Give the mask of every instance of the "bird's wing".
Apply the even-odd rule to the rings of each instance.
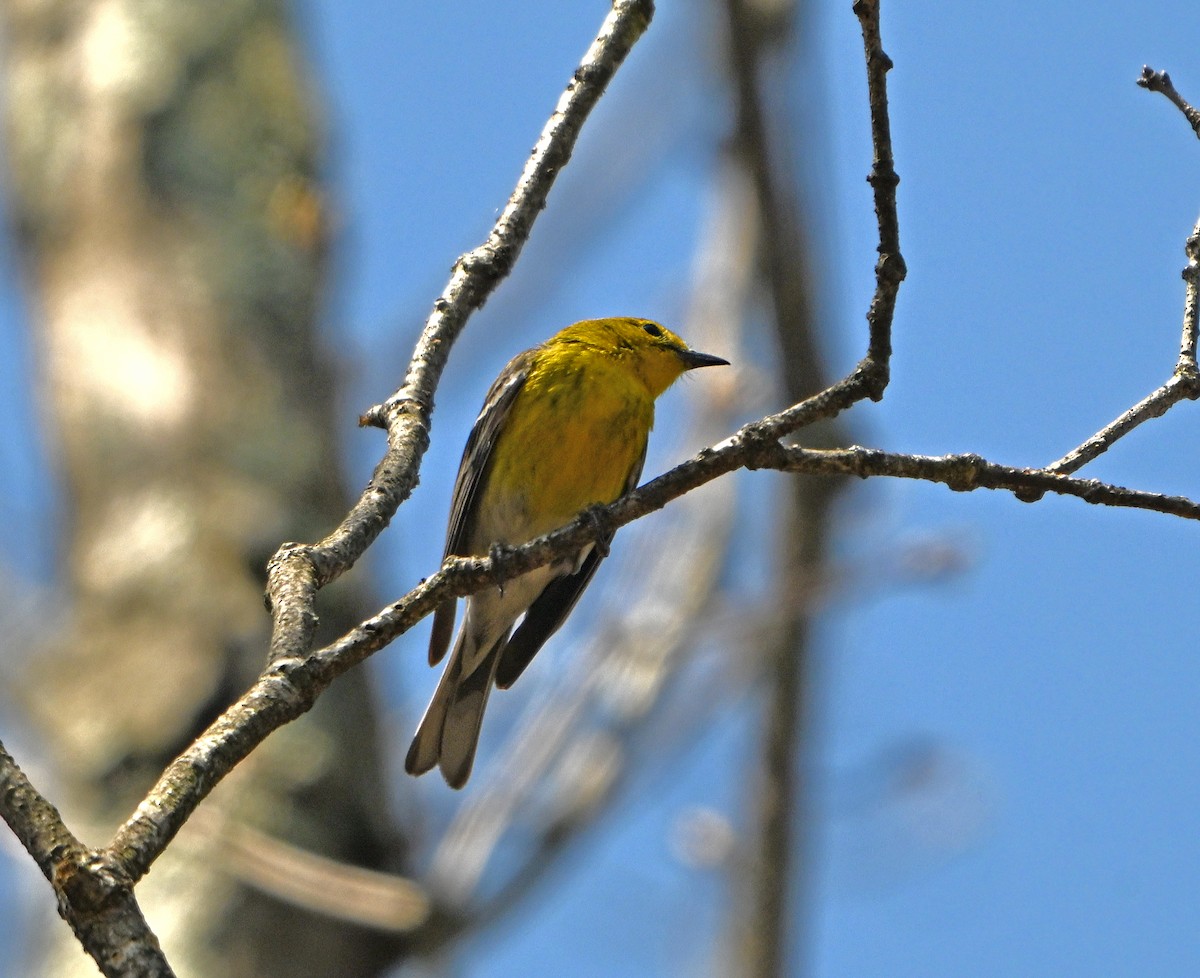
[[[600,540],[599,545],[593,546],[580,567],[575,573],[558,577],[551,581],[529,608],[524,619],[501,652],[495,678],[496,685],[503,689],[509,688],[519,677],[542,646],[561,626],[592,579],[612,539],[611,533]],[[627,493],[637,486],[645,462],[646,446],[644,442],[641,454],[628,475],[623,492]]]
[[[527,351],[511,360],[490,388],[481,411],[467,440],[454,487],[443,560],[450,555],[466,556],[477,508],[491,468],[491,455],[499,434],[508,418],[512,404],[527,379],[534,351]],[[456,598],[441,603],[435,610],[429,648],[429,664],[434,666],[443,658],[449,646],[455,624]]]

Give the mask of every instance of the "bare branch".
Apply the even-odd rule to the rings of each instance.
[[[315,546],[284,545],[268,567],[268,597],[276,618],[270,653],[272,659],[303,656],[311,649],[316,619],[312,610],[316,591],[349,569],[385,527],[416,485],[419,466],[429,442],[434,395],[451,348],[470,314],[481,306],[514,265],[557,176],[568,161],[586,119],[632,47],[648,27],[654,11],[653,0],[617,0],[545,126],[511,197],[484,243],[455,262],[449,282],[437,300],[416,347],[403,385],[389,399],[364,413],[359,423],[388,429],[388,447],[363,494],[338,527]]]
[[[1163,94],[1182,112],[1195,133],[1200,138],[1200,111],[1183,99],[1174,87],[1168,74],[1164,71],[1156,71],[1145,65],[1136,83],[1141,87],[1145,88],[1149,91]]]
[[[1200,521],[1200,503],[1186,497],[1166,495],[1131,489],[1099,481],[1064,477],[1045,469],[1018,468],[994,463],[974,454],[931,456],[897,454],[855,446],[829,451],[816,451],[778,446],[777,465],[764,466],[787,471],[826,475],[835,473],[869,477],[893,477],[942,483],[954,491],[967,492],[979,489],[1006,490],[1021,498],[1026,490],[1074,497],[1094,505],[1139,509]]]
[[[169,768],[110,845],[127,866],[145,871],[211,789],[272,731],[307,711],[331,681],[404,633],[449,596],[463,597],[490,585],[495,586],[560,558],[710,481],[742,467],[829,476],[882,476],[939,482],[956,491],[991,489],[1050,492],[1076,497],[1092,504],[1147,510],[1200,521],[1200,504],[1187,498],[1139,491],[1092,480],[1073,479],[1041,469],[1023,469],[995,464],[977,455],[913,456],[857,447],[824,450],[787,448],[765,434],[789,426],[778,419],[826,415],[829,405],[828,391],[777,415],[749,424],[731,438],[708,449],[610,505],[592,509],[564,527],[514,549],[500,549],[493,557],[449,558],[441,570],[393,604],[331,644],[303,659],[277,662]]]
[[[652,0],[618,0],[547,125],[512,197],[485,244],[460,258],[424,329],[402,388],[364,415],[363,423],[387,428],[388,448],[362,497],[335,531],[315,546],[287,545],[270,565],[268,591],[275,618],[271,663],[257,682],[171,765],[104,852],[92,852],[77,842],[0,748],[0,803],[5,817],[47,873],[52,853],[69,855],[78,872],[70,883],[83,898],[97,892],[102,911],[120,915],[113,932],[140,924],[139,947],[158,950],[132,898],[132,889],[211,789],[274,730],[307,711],[331,681],[389,643],[447,599],[494,586],[559,558],[703,485],[743,467],[825,476],[881,476],[939,482],[954,490],[1002,489],[1025,499],[1047,492],[1073,496],[1094,504],[1138,508],[1200,521],[1200,503],[1062,475],[1096,456],[1164,404],[1196,393],[1175,394],[1196,381],[1197,228],[1189,242],[1188,302],[1177,374],[1157,393],[1097,436],[1102,446],[1076,464],[1065,459],[1044,470],[1002,466],[975,455],[914,456],[856,447],[822,450],[784,446],[779,440],[869,397],[878,400],[887,385],[892,320],[905,266],[899,250],[896,185],[887,113],[886,74],[891,65],[879,42],[878,0],[857,0],[854,10],[862,25],[868,68],[874,160],[870,177],[880,237],[867,353],[849,376],[812,396],[754,422],[611,505],[599,507],[551,534],[488,557],[448,559],[440,571],[396,602],[321,650],[312,650],[315,592],[352,566],[411,493],[427,443],[434,393],[452,345],[468,318],[512,267],[557,174],[569,157],[582,123],[653,14]],[[170,975],[164,959],[141,964],[139,974]],[[1146,86],[1170,96],[1169,79],[1152,74]],[[72,920],[85,945],[105,969],[95,942]]]
[[[900,180],[894,168],[885,77],[894,64],[882,49],[879,0],[855,0],[853,8],[862,30],[868,77],[868,91],[874,159],[868,181],[873,189],[880,240],[878,248],[880,257],[876,267],[876,288],[867,316],[869,327],[868,359],[874,367],[870,396],[878,402],[888,382],[891,348],[891,328],[899,286],[908,272],[900,250],[896,190]]]
[[[316,592],[350,567],[385,527],[416,484],[420,461],[427,447],[434,392],[453,343],[472,311],[478,308],[514,264],[558,173],[569,159],[581,126],[633,45],[645,31],[653,14],[653,0],[617,0],[551,116],[504,210],[484,244],[460,258],[421,335],[403,386],[387,401],[365,413],[361,423],[387,426],[388,447],[365,491],[335,531],[315,545],[284,545],[269,563],[267,592],[274,619],[269,668],[254,686],[172,765],[112,842],[132,879],[140,879],[209,790],[272,731],[310,709],[317,695],[343,668],[330,673],[324,660],[311,660],[308,668],[294,668],[311,649],[317,619],[313,608]]]
[[[64,824],[58,811],[32,784],[13,758],[0,742],[0,815],[26,850],[34,859],[47,879],[53,881],[59,860],[70,854],[82,852],[85,848]]]
[[[1045,468],[1047,472],[1069,475],[1106,452],[1119,440],[1146,421],[1160,417],[1182,400],[1200,398],[1200,370],[1197,365],[1197,339],[1200,332],[1200,220],[1186,241],[1185,250],[1188,261],[1182,273],[1186,286],[1184,313],[1179,357],[1172,375],[1167,381],[1076,448]],[[1180,96],[1166,72],[1158,72],[1145,65],[1136,84],[1150,91],[1161,93],[1177,106],[1200,137],[1200,113]],[[1026,502],[1034,502],[1041,498],[1043,491],[1019,491],[1017,497]]]
[[[175,978],[134,897],[133,883],[109,853],[89,850],[66,828],[56,808],[40,794],[4,747],[0,743],[0,814],[49,880],[57,895],[60,915],[68,922],[84,949],[94,959],[101,972],[110,978]]]
[[[1113,444],[1146,421],[1163,416],[1172,407],[1181,400],[1200,398],[1200,379],[1193,369],[1186,373],[1177,372],[1164,384],[1059,460],[1046,467],[1046,471],[1070,475],[1108,450]]]
[[[823,451],[784,448],[777,440],[814,421],[831,417],[863,395],[870,367],[863,362],[850,377],[795,405],[747,425],[731,436],[607,507],[597,507],[564,528],[491,558],[452,558],[434,575],[394,604],[323,649],[304,658],[279,660],[169,768],[111,843],[121,856],[134,880],[144,872],[211,789],[273,730],[304,713],[332,680],[400,636],[448,596],[465,596],[486,586],[497,585],[561,557],[703,485],[738,468],[769,468],[823,475],[889,476],[941,482],[960,492],[981,488],[1068,494],[1092,503],[1143,509],[1200,520],[1200,504],[1187,499],[1064,477],[1048,471],[1001,466],[974,455],[931,457],[900,455],[858,448]]]
[[[1062,474],[1073,473],[1108,450],[1112,445],[1146,421],[1160,417],[1180,401],[1200,399],[1200,370],[1197,365],[1197,338],[1200,331],[1200,220],[1198,220],[1186,242],[1185,251],[1188,260],[1182,272],[1186,287],[1180,351],[1173,374],[1165,383],[1076,448],[1045,468],[1050,472]],[[1031,503],[1041,497],[1039,493],[1021,493],[1018,498]]]
[[[318,855],[231,819],[200,819],[218,838],[220,855],[227,869],[243,882],[290,904],[361,926],[392,933],[407,934],[424,924],[430,917],[430,901],[423,888],[407,877],[373,870]]]

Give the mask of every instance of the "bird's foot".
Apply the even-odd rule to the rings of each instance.
[[[493,542],[489,547],[488,556],[493,565],[502,560],[507,556],[514,552],[515,548],[500,542]],[[497,586],[499,592],[503,597],[505,586],[505,582],[500,582]]]
[[[588,507],[581,512],[580,517],[581,522],[589,527],[596,535],[594,547],[600,559],[606,558],[610,552],[610,544],[615,531],[607,512],[607,507],[597,504]]]

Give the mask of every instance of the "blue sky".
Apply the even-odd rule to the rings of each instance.
[[[872,482],[845,500],[837,553],[849,568],[870,568],[918,540],[941,540],[969,557],[966,569],[936,582],[849,582],[820,624],[813,865],[806,928],[811,975],[881,978],[1096,975],[1177,978],[1199,974],[1200,661],[1193,636],[1198,528],[1172,519],[1051,498],[1031,507],[1002,494],[952,494],[936,485]],[[1184,240],[1200,212],[1199,145],[1176,109],[1133,84],[1143,63],[1169,70],[1182,93],[1200,102],[1200,8],[1181,2],[977,5],[888,2],[884,6],[903,249],[910,271],[897,311],[892,385],[883,403],[853,411],[854,439],[878,447],[931,454],[971,450],[1008,465],[1042,465],[1060,456],[1168,377],[1178,349]],[[340,232],[328,329],[352,380],[343,419],[352,484],[361,484],[380,445],[353,418],[398,383],[413,338],[456,255],[482,240],[567,78],[603,16],[604,3],[415,4],[306,2],[303,21],[327,101]],[[398,593],[435,563],[459,449],[487,382],[510,355],[574,319],[615,312],[677,319],[725,114],[701,4],[661,0],[658,17],[593,120],[516,273],[474,321],[448,372],[421,488],[372,561],[383,593]],[[470,947],[463,974],[699,975],[725,918],[720,874],[687,866],[672,853],[671,835],[689,811],[712,808],[739,824],[743,758],[753,730],[743,702],[716,715],[696,750],[638,774],[617,811],[514,918]],[[863,351],[876,236],[865,177],[870,161],[861,44],[848,3],[812,5],[812,37],[780,98],[797,116],[790,150],[804,165],[832,370],[844,371]],[[6,425],[0,444],[6,559],[53,566],[50,528],[10,255],[0,314]],[[1200,497],[1196,408],[1188,403],[1133,435],[1084,473],[1135,487]],[[423,632],[387,651],[374,668],[411,718],[432,684],[419,650]],[[443,811],[453,802],[433,783],[421,789]],[[757,473],[759,491],[782,477]]]

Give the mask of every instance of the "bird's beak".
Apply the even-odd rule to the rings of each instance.
[[[717,356],[690,350],[678,350],[678,355],[688,370],[708,366],[729,365],[729,361]]]

